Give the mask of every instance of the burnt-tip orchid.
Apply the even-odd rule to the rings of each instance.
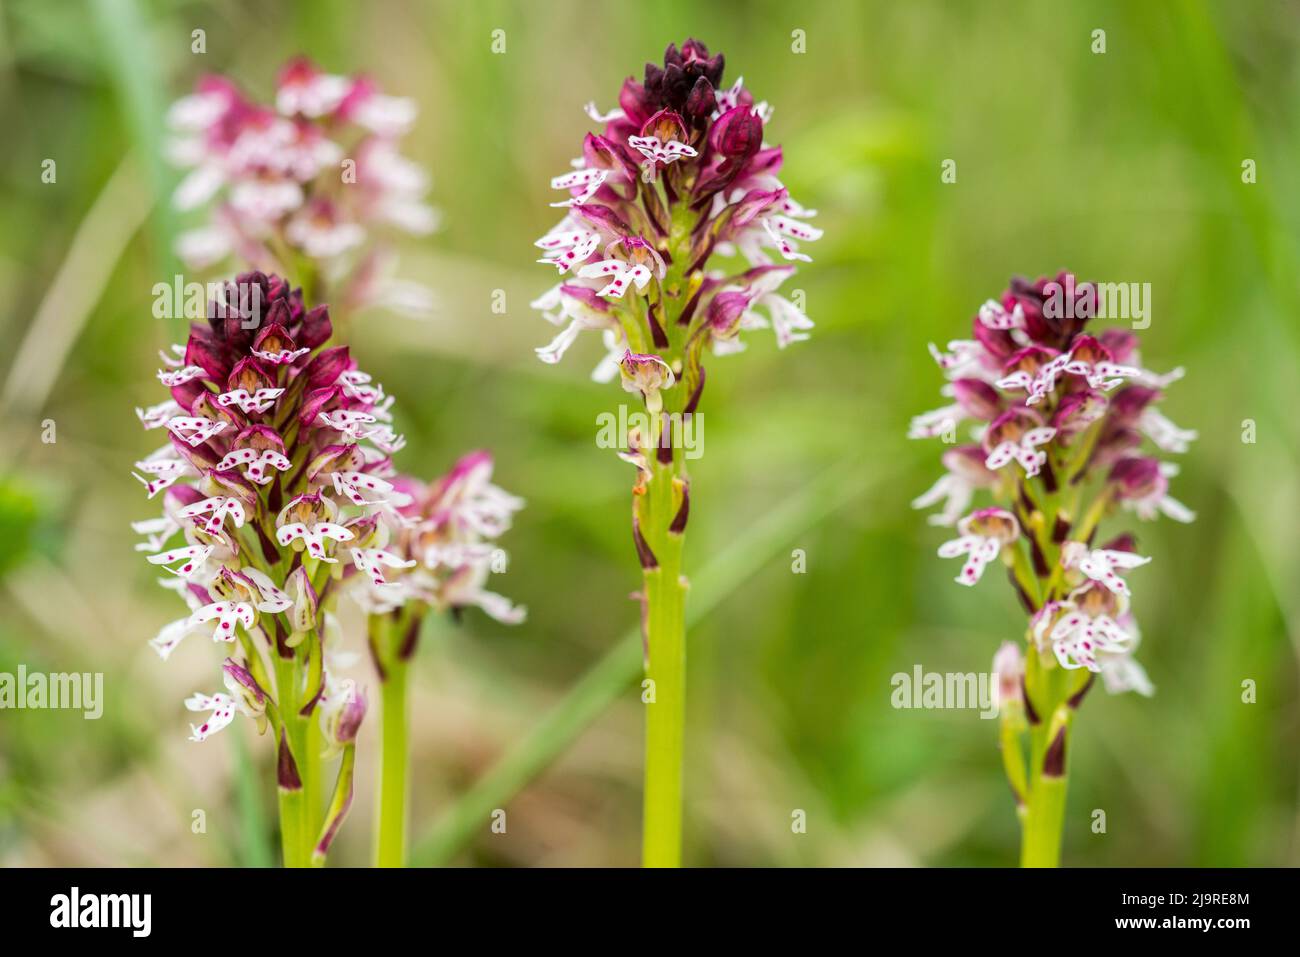
[[[644,575],[642,601],[648,683],[654,687],[653,704],[648,708],[643,859],[647,865],[674,866],[680,862],[685,580],[681,575],[683,539],[690,509],[690,489],[680,437],[698,411],[705,384],[705,360],[742,351],[752,329],[772,328],[778,349],[807,338],[813,324],[799,304],[777,292],[809,258],[800,245],[819,239],[822,231],[808,223],[817,213],[796,203],[778,177],[784,153],[765,139],[773,111],[738,79],[724,86],[724,58],[693,39],[667,46],[662,65],[647,64],[643,82],[627,78],[608,112],[588,103],[586,111],[599,130],[585,135],[579,156],[549,181],[563,217],[536,241],[542,264],[554,270],[559,281],[531,304],[559,331],[535,352],[542,361],[556,364],[586,332],[599,333],[603,354],[591,378],[606,383],[619,376],[624,391],[640,396],[649,422],[630,427],[619,455],[636,467],[631,534]]]
[[[1131,534],[1093,544],[1101,521],[1125,509],[1145,521],[1162,515],[1185,523],[1195,515],[1168,492],[1178,466],[1142,452],[1144,438],[1160,453],[1184,453],[1197,433],[1178,427],[1155,408],[1165,388],[1184,375],[1182,369],[1159,375],[1142,366],[1136,336],[1125,328],[1087,329],[1099,312],[1098,288],[1064,273],[1052,279],[1015,280],[1001,298],[984,303],[972,319],[972,337],[929,348],[947,381],[942,391],[949,403],[913,419],[908,435],[955,443],[966,428],[971,442],[944,451],[945,474],[912,504],[919,508],[942,507],[930,523],[956,527],[960,536],[939,546],[940,557],[966,557],[956,582],[973,587],[999,558],[1028,617],[1024,650],[1004,642],[994,662],[1003,700],[1001,749],[1022,825],[1022,864],[1047,867],[1058,863],[1066,786],[1066,748],[1074,716],[1097,674],[1110,692],[1155,690],[1134,654],[1140,636],[1130,606],[1129,574],[1153,560],[1138,553]],[[993,506],[967,512],[978,493],[988,492]],[[1021,740],[1028,732],[1028,760]]]
[[[337,598],[375,557],[369,543],[378,520],[397,521],[397,509],[410,501],[393,490],[390,449],[397,444],[389,410],[392,401],[360,371],[346,346],[328,346],[333,328],[327,306],[306,307],[300,291],[278,276],[251,271],[222,286],[205,322],[194,323],[186,343],[164,354],[158,381],[171,392],[168,401],[138,412],[145,429],[165,433],[164,445],[138,464],[148,498],[162,505],[160,517],[137,523],[148,562],[168,573],[162,583],[184,599],[189,613],[165,626],[150,643],[165,660],[187,636],[208,634],[221,648],[226,692],[194,694],[185,707],[210,716],[193,726],[192,740],[203,741],[243,714],[272,729],[277,740],[286,862],[306,863],[325,822],[320,801],[319,751],[324,750],[315,714],[331,684],[346,680],[329,663],[338,659],[327,621]],[[354,723],[364,711],[364,703],[352,705]],[[355,684],[350,701],[364,701]]]
[[[257,103],[226,76],[204,76],[192,93],[177,101],[169,111],[171,161],[188,170],[172,198],[179,211],[206,210],[205,223],[180,234],[176,252],[189,269],[202,270],[234,259],[268,271],[292,271],[315,296],[325,287],[336,306],[351,309],[374,303],[418,313],[428,312],[431,294],[411,282],[389,280],[391,255],[377,243],[388,231],[424,235],[436,229],[439,215],[423,199],[430,183],[424,170],[400,154],[400,140],[413,124],[417,108],[412,100],[384,95],[370,78],[329,74],[301,57],[286,64],[278,76],[273,104]]]

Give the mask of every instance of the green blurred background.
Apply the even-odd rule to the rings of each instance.
[[[777,107],[771,135],[786,147],[785,182],[827,232],[796,281],[817,324],[812,340],[778,354],[768,335],[710,367],[705,456],[696,463],[688,559],[702,616],[691,632],[686,862],[701,865],[1000,865],[1015,861],[1017,826],[996,753],[995,726],[969,711],[894,711],[889,702],[894,672],[985,670],[999,641],[1020,635],[1021,616],[1000,579],[968,592],[933,551],[944,537],[907,503],[938,476],[940,445],[905,441],[908,417],[936,405],[940,377],[924,347],[968,335],[970,315],[1013,274],[1072,269],[1085,277],[1153,284],[1153,326],[1143,335],[1146,365],[1189,369],[1165,404],[1171,419],[1201,432],[1173,492],[1200,513],[1192,527],[1156,522],[1135,529],[1153,562],[1134,584],[1154,698],[1091,696],[1077,728],[1064,859],[1084,866],[1297,864],[1300,535],[1297,237],[1300,232],[1300,15],[1293,4],[699,2],[167,2],[4,0],[0,17],[0,127],[5,131],[0,228],[0,333],[4,338],[0,502],[0,670],[103,671],[107,704],[101,721],[57,711],[0,712],[0,864],[264,864],[275,858],[267,744],[246,721],[204,746],[188,743],[184,696],[214,687],[219,651],[197,640],[164,665],[145,643],[179,608],[136,552],[128,522],[154,514],[129,470],[156,438],[142,434],[131,409],[161,400],[155,351],[179,334],[151,316],[151,286],[177,271],[168,249],[178,223],[165,202],[178,177],[160,161],[163,111],[203,71],[227,72],[264,99],[283,59],[304,52],[335,72],[371,71],[388,91],[418,98],[422,116],[404,151],[432,170],[443,229],[402,247],[401,274],[436,288],[440,313],[429,322],[372,312],[355,323],[353,352],[398,398],[404,470],[435,475],[467,448],[492,447],[500,483],[529,500],[506,544],[513,564],[494,585],[531,609],[527,625],[507,630],[476,614],[430,627],[417,664],[413,819],[423,861],[486,865],[634,865],[639,855],[641,704],[621,659],[581,685],[572,723],[538,723],[633,626],[638,575],[628,530],[629,467],[594,444],[596,414],[622,401],[620,390],[587,381],[597,345],[585,339],[558,367],[542,366],[531,353],[553,333],[526,304],[554,281],[530,243],[556,220],[547,183],[579,149],[587,100],[611,107],[622,79],[689,35],[727,53],[727,71]],[[368,860],[373,725],[363,735],[358,800],[333,859],[355,865]],[[521,785],[457,804],[513,748]],[[488,811],[507,810],[507,834],[490,833]],[[807,812],[807,834],[791,834],[791,810]],[[492,290],[507,290],[507,315],[491,312]],[[194,28],[206,30],[207,54],[189,52]],[[43,159],[57,160],[57,183],[40,182]],[[1258,183],[1242,184],[1242,160],[1256,161]],[[957,183],[940,182],[943,160],[957,161]],[[1257,682],[1257,703],[1241,703],[1242,680]],[[807,553],[807,573],[791,574],[793,549]],[[1096,808],[1107,812],[1106,834],[1089,829]],[[793,30],[806,31],[806,54],[791,52]],[[191,832],[193,810],[206,811],[206,833]],[[1091,53],[1095,29],[1106,30],[1106,53]],[[1241,442],[1245,419],[1256,422],[1258,442]],[[490,52],[495,29],[505,30],[506,53]]]

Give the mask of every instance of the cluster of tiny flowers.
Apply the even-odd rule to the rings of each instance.
[[[1031,617],[1029,635],[1040,652],[1049,651],[1062,668],[1099,672],[1108,690],[1152,693],[1151,683],[1133,656],[1140,634],[1129,610],[1130,590],[1124,575],[1151,560],[1136,553],[1133,536],[1124,534],[1098,547],[1092,544],[1098,522],[1118,505],[1147,520],[1160,514],[1185,523],[1195,516],[1168,493],[1177,466],[1143,453],[1144,438],[1163,453],[1183,453],[1197,434],[1177,427],[1156,408],[1165,388],[1184,374],[1181,368],[1162,375],[1143,368],[1135,334],[1114,327],[1092,334],[1085,329],[1098,310],[1097,288],[1064,272],[1053,279],[1015,280],[1001,298],[984,303],[973,320],[973,338],[949,342],[946,351],[929,347],[948,381],[942,391],[951,403],[913,419],[909,435],[914,438],[937,437],[955,443],[961,423],[971,424],[972,444],[956,445],[942,454],[946,473],[912,504],[917,508],[941,507],[930,523],[957,527],[958,537],[939,546],[940,557],[965,559],[956,582],[974,586],[999,556],[1011,571],[1011,582]],[[999,651],[998,674],[1015,672],[1014,646]],[[990,492],[997,506],[969,511],[977,490]]]
[[[310,632],[326,636],[321,685],[308,691],[328,736],[354,730],[355,708],[365,708],[353,683],[335,674],[341,661],[331,641],[333,592],[353,578],[399,561],[385,547],[392,527],[403,524],[398,511],[412,502],[391,480],[391,456],[405,444],[391,426],[392,397],[355,365],[346,346],[326,347],[332,327],[327,307],[305,308],[300,292],[278,276],[253,272],[224,285],[221,300],[210,303],[208,322],[194,324],[187,342],[163,354],[157,380],[171,393],[167,401],[135,411],[145,430],[163,430],[168,441],[136,466],[148,497],[162,502],[161,516],[133,524],[149,563],[170,573],[159,582],[185,600],[189,614],[164,626],[150,644],[165,660],[188,635],[209,631],[214,641],[236,645],[245,658],[227,660],[224,676],[228,694],[196,695],[185,703],[192,710],[213,712],[193,730],[192,740],[202,740],[232,722],[236,710],[264,722],[275,701],[253,675],[260,647],[285,655]]]
[[[511,526],[513,515],[525,502],[491,483],[493,460],[488,452],[476,451],[461,458],[446,476],[428,484],[404,475],[392,480],[403,499],[394,512],[393,532],[387,549],[357,577],[353,597],[370,614],[387,614],[408,603],[457,614],[461,608],[476,606],[494,619],[511,625],[523,622],[527,610],[484,587],[491,573],[506,570],[506,554],[494,541]]]
[[[622,369],[625,387],[648,397],[681,381],[688,390],[698,389],[700,354],[707,345],[715,355],[741,351],[740,331],[772,327],[779,347],[805,338],[813,322],[777,290],[796,270],[789,262],[809,260],[798,246],[822,234],[805,221],[816,214],[793,200],[777,177],[782,163],[782,149],[764,142],[773,108],[755,99],[740,79],[723,88],[723,55],[711,56],[704,44],[692,40],[666,48],[663,67],[647,63],[643,83],[628,77],[618,96],[618,107],[603,113],[590,103],[586,112],[604,131],[587,135],[570,171],[553,177],[550,185],[564,197],[551,204],[564,210],[563,219],[535,243],[543,252],[542,262],[558,271],[560,282],[531,304],[562,331],[536,352],[544,362],[556,363],[584,330],[601,332],[608,354],[592,374],[597,381],[610,381]],[[710,263],[732,259],[732,268],[710,267]]]
[[[367,286],[370,299],[412,300],[412,308],[428,295],[403,283],[377,289],[378,257],[373,251],[362,255],[373,228],[390,227],[413,234],[425,234],[437,227],[437,212],[422,200],[429,186],[426,171],[400,154],[400,140],[413,124],[417,109],[413,100],[383,95],[369,78],[330,75],[302,59],[290,62],[280,73],[273,107],[252,102],[225,76],[207,76],[199,80],[195,92],[174,103],[167,120],[175,136],[169,147],[173,163],[190,170],[174,194],[174,205],[182,212],[208,206],[207,224],[183,234],[178,241],[178,254],[191,269],[207,268],[231,256],[262,269],[285,269],[306,258],[334,277],[351,264],[353,282]]]

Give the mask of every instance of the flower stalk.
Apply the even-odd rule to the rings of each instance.
[[[643,574],[641,601],[647,685],[643,861],[648,866],[677,866],[681,859],[683,757],[686,689],[685,581],[681,559],[691,499],[683,445],[705,387],[704,358],[744,351],[741,331],[772,327],[779,348],[807,338],[812,323],[801,309],[775,291],[796,272],[790,262],[808,260],[798,243],[818,239],[822,232],[803,221],[816,214],[795,202],[777,177],[783,151],[763,141],[773,108],[756,100],[741,80],[723,88],[724,58],[693,39],[666,49],[662,67],[648,63],[643,83],[629,77],[620,91],[617,108],[603,114],[590,104],[586,113],[604,129],[587,135],[573,169],[550,180],[567,198],[551,204],[566,210],[564,218],[536,243],[562,280],[532,304],[561,331],[536,352],[542,361],[556,364],[584,331],[600,332],[607,353],[591,376],[602,383],[618,376],[624,390],[642,398],[647,424],[630,428],[619,456],[636,467],[631,531]]]
[[[653,477],[635,498],[636,524],[654,561],[643,568],[646,627],[646,677],[653,694],[647,699],[643,823],[643,863],[649,867],[675,867],[680,865],[682,837],[682,807],[685,725],[686,658],[685,605],[687,585],[682,573],[685,519],[678,528],[677,517],[689,508],[680,454],[667,445],[667,462],[657,453],[652,468]],[[660,430],[669,428],[667,418],[659,418]],[[658,448],[665,449],[663,436],[656,436]]]
[[[407,818],[408,766],[409,761],[407,688],[408,668],[404,662],[389,669],[381,685],[381,700],[383,711],[375,864],[381,867],[405,867]]]
[[[966,557],[956,582],[973,587],[999,559],[1028,618],[1025,647],[1004,643],[994,660],[1002,712],[998,744],[1022,829],[1021,865],[1028,867],[1058,866],[1065,818],[1073,718],[1097,674],[1110,692],[1154,693],[1148,677],[1133,655],[1140,639],[1124,574],[1151,561],[1137,553],[1134,537],[1125,533],[1098,547],[1093,542],[1101,523],[1123,508],[1146,520],[1161,514],[1185,523],[1195,516],[1168,493],[1168,480],[1178,469],[1137,452],[1145,437],[1163,452],[1184,452],[1197,434],[1177,427],[1154,408],[1164,388],[1182,376],[1182,369],[1160,376],[1139,365],[1136,337],[1125,329],[1107,329],[1094,336],[1085,327],[1099,313],[1097,288],[1065,272],[1053,279],[1015,280],[1000,299],[987,301],[972,321],[973,339],[949,342],[947,353],[932,345],[931,352],[949,380],[943,391],[953,403],[913,418],[910,437],[955,439],[959,423],[972,422],[974,443],[945,451],[946,474],[912,504],[916,507],[944,506],[929,522],[958,528],[958,537],[939,546],[940,558]],[[966,513],[977,491],[988,491],[996,505]]]
[[[482,450],[463,456],[447,474],[427,484],[405,475],[397,479],[405,500],[395,511],[395,528],[386,553],[368,565],[374,581],[361,578],[352,594],[368,613],[369,650],[380,685],[381,749],[375,819],[375,864],[382,867],[405,867],[407,848],[410,751],[408,690],[411,668],[424,618],[433,611],[459,618],[472,607],[505,624],[523,623],[527,610],[485,587],[490,575],[507,571],[508,556],[495,540],[507,530],[523,501],[492,484],[493,459]]]

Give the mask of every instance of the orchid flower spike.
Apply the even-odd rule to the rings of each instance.
[[[1155,408],[1167,387],[1184,375],[1181,368],[1162,374],[1146,370],[1139,359],[1137,337],[1125,328],[1090,329],[1091,320],[1104,314],[1101,288],[1064,272],[1052,277],[1013,280],[1003,295],[979,305],[970,321],[971,336],[929,350],[947,381],[940,390],[946,404],[912,419],[908,437],[959,443],[943,452],[944,475],[911,503],[917,508],[940,507],[931,524],[957,527],[958,536],[938,546],[941,558],[966,557],[956,582],[970,586],[980,581],[996,557],[1002,559],[1013,593],[1027,614],[1025,647],[1004,641],[993,660],[999,691],[1002,759],[1022,823],[1022,864],[1051,867],[1058,862],[1070,721],[1098,675],[1108,692],[1151,695],[1155,688],[1134,655],[1139,639],[1128,574],[1150,562],[1127,533],[1095,545],[1100,524],[1127,510],[1145,521],[1161,516],[1189,523],[1195,514],[1169,492],[1178,465],[1143,453],[1144,438],[1163,454],[1186,452],[1197,433],[1180,427]],[[977,497],[987,494],[992,504],[967,512]],[[1018,739],[1028,732],[1030,747]]]
[[[206,220],[178,237],[176,253],[191,270],[202,270],[236,259],[266,270],[286,269],[284,251],[310,263],[315,272],[350,276],[339,298],[348,306],[379,304],[420,315],[429,313],[432,295],[414,284],[387,279],[381,265],[388,253],[374,242],[392,232],[425,235],[438,227],[439,214],[423,200],[430,183],[426,172],[400,153],[400,141],[414,123],[415,101],[384,95],[370,78],[333,75],[302,58],[287,62],[277,78],[272,104],[257,103],[225,76],[204,76],[192,93],[175,102],[168,115],[170,160],[188,171],[174,195],[173,204],[182,214],[203,209]],[[231,394],[226,403],[271,402],[271,396]]]

